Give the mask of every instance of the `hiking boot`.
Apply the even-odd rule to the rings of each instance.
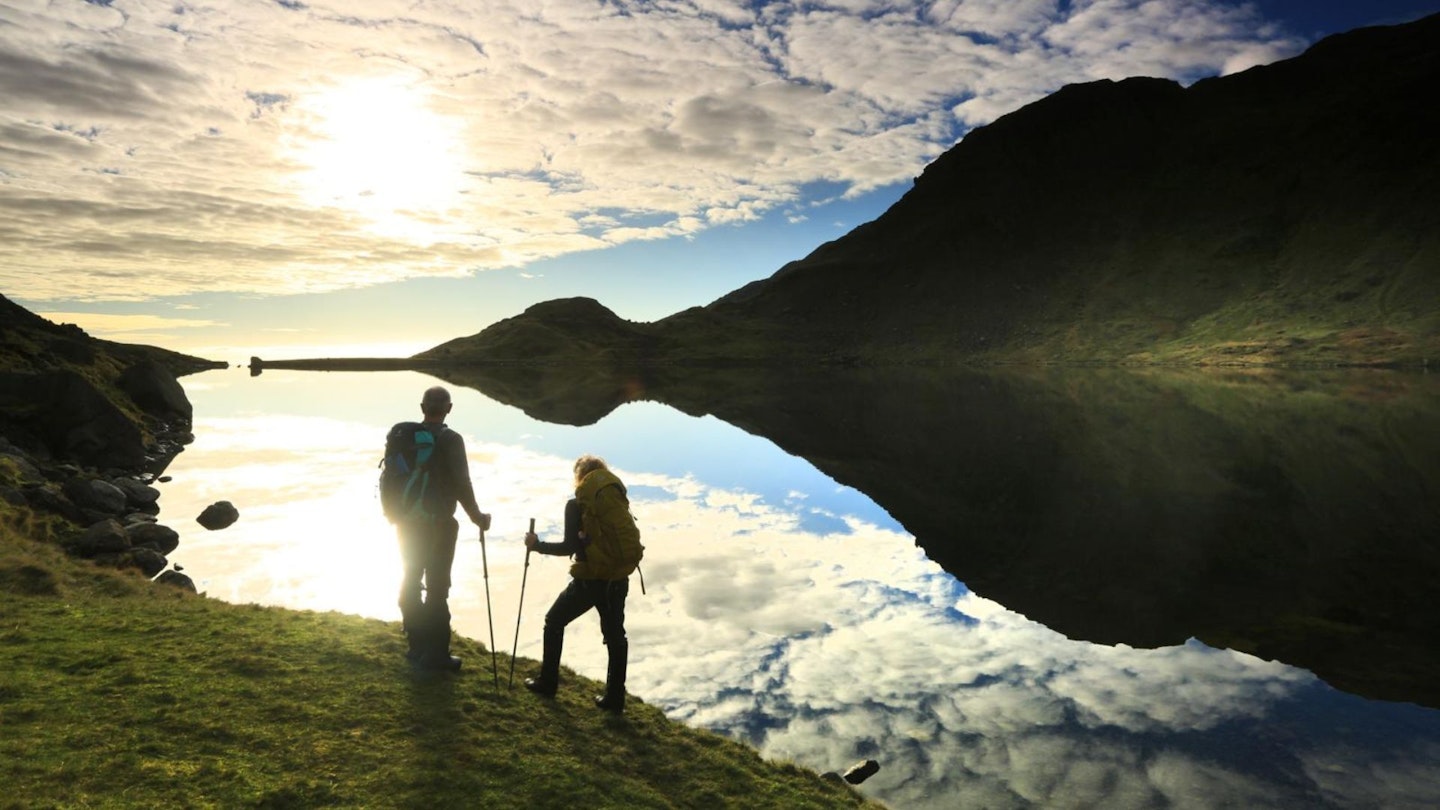
[[[462,666],[462,659],[447,654],[442,655],[428,655],[417,657],[413,662],[417,668],[428,671],[459,672]]]
[[[615,696],[607,694],[602,696],[597,695],[594,699],[595,704],[599,709],[617,714],[623,713],[624,705],[624,695]]]
[[[524,679],[524,685],[526,689],[541,696],[549,698],[553,698],[557,692],[558,686],[556,682],[537,677],[533,677]]]

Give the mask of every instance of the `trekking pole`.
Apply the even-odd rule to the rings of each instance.
[[[490,647],[492,655],[492,671],[496,688],[498,692],[498,660],[496,656],[489,584],[488,583],[488,564],[485,547],[485,530],[483,524],[480,528],[479,537],[482,553],[482,568],[485,586],[487,613],[487,619],[489,626]]]
[[[518,638],[520,631],[520,624],[526,581],[527,577],[531,550],[527,545],[524,566],[522,573],[522,584],[517,612],[515,639],[512,648],[512,658],[510,663],[509,680],[509,688],[513,689],[513,680],[515,665],[515,658],[518,651]],[[532,517],[530,521],[529,532],[533,535],[535,528],[535,521]]]

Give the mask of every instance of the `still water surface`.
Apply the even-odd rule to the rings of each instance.
[[[655,402],[630,402],[586,428],[539,422],[470,388],[451,386],[456,402],[449,425],[465,434],[480,505],[495,516],[486,546],[497,647],[508,651],[515,632],[524,556],[521,538],[531,517],[542,536],[556,539],[573,459],[586,451],[606,457],[629,486],[646,547],[644,596],[633,582],[627,621],[631,643],[630,690],[675,719],[749,742],[768,757],[790,759],[816,770],[842,769],[861,758],[877,758],[883,767],[861,790],[895,808],[1016,807],[1440,807],[1440,712],[1408,703],[1367,700],[1333,689],[1308,671],[1195,641],[1151,650],[1073,640],[983,597],[929,559],[913,537],[879,505],[767,441],[712,417],[693,417]],[[161,518],[183,534],[174,557],[211,597],[399,620],[394,601],[398,562],[393,531],[381,516],[375,493],[376,465],[389,424],[418,417],[419,394],[436,380],[416,373],[357,374],[227,370],[182,379],[195,408],[195,441],[169,468]],[[484,641],[488,632],[479,542],[463,527],[451,603],[457,632]],[[566,560],[536,556],[530,561],[518,654],[538,659],[542,614],[566,581]],[[568,632],[564,664],[603,681],[604,655],[596,622],[586,617]],[[189,518],[220,498],[234,502],[242,518],[222,532],[207,533]],[[467,661],[467,677],[476,689],[492,689],[483,661]]]

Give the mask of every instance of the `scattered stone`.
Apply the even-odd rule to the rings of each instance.
[[[167,555],[173,552],[179,545],[179,534],[174,530],[161,524],[148,522],[128,524],[125,529],[133,546],[150,548],[163,555]]]
[[[143,523],[155,523],[158,519],[156,514],[148,512],[131,512],[123,517],[121,521],[128,529],[134,524]]]
[[[48,480],[61,483],[80,476],[82,472],[80,468],[74,465],[61,463],[49,465],[42,470],[42,473]]]
[[[71,543],[71,550],[80,556],[93,557],[101,554],[123,552],[130,548],[130,541],[123,527],[113,519],[108,519],[90,525],[80,536]]]
[[[173,480],[172,476],[167,475],[163,475],[157,479],[159,483],[167,483]]]
[[[160,496],[160,491],[133,478],[123,477],[112,480],[113,484],[125,494],[128,503],[131,508],[142,508],[154,506]]]
[[[109,482],[97,479],[72,478],[63,485],[63,491],[74,504],[83,510],[87,509],[110,515],[118,515],[126,509],[127,497],[124,491]]]
[[[845,784],[844,779],[839,773],[832,771],[827,771],[820,775],[823,780],[841,784]]]
[[[37,511],[50,513],[78,523],[81,519],[79,510],[75,506],[54,484],[26,486],[23,490],[30,507]]]
[[[169,585],[186,589],[192,592],[197,592],[197,589],[192,579],[187,575],[178,572],[174,570],[165,570],[161,574],[152,581],[157,583]]]
[[[852,765],[843,775],[843,779],[850,784],[860,784],[880,770],[880,766],[877,760],[869,759]]]
[[[196,519],[203,527],[209,530],[218,530],[228,527],[238,520],[239,514],[237,509],[228,501],[218,501],[205,508]]]
[[[43,481],[43,476],[39,470],[28,457],[7,442],[5,447],[0,447],[0,459],[5,461],[14,466],[18,475],[18,482],[25,483]]]
[[[130,550],[129,563],[140,570],[147,577],[153,578],[167,567],[168,563],[164,555],[148,547],[137,547]]]

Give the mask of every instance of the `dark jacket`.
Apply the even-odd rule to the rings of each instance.
[[[474,493],[469,471],[468,459],[463,438],[459,433],[442,424],[424,423],[436,432],[436,446],[431,463],[432,480],[438,488],[437,512],[443,516],[453,516],[457,502],[472,520],[478,519],[480,512]]]

